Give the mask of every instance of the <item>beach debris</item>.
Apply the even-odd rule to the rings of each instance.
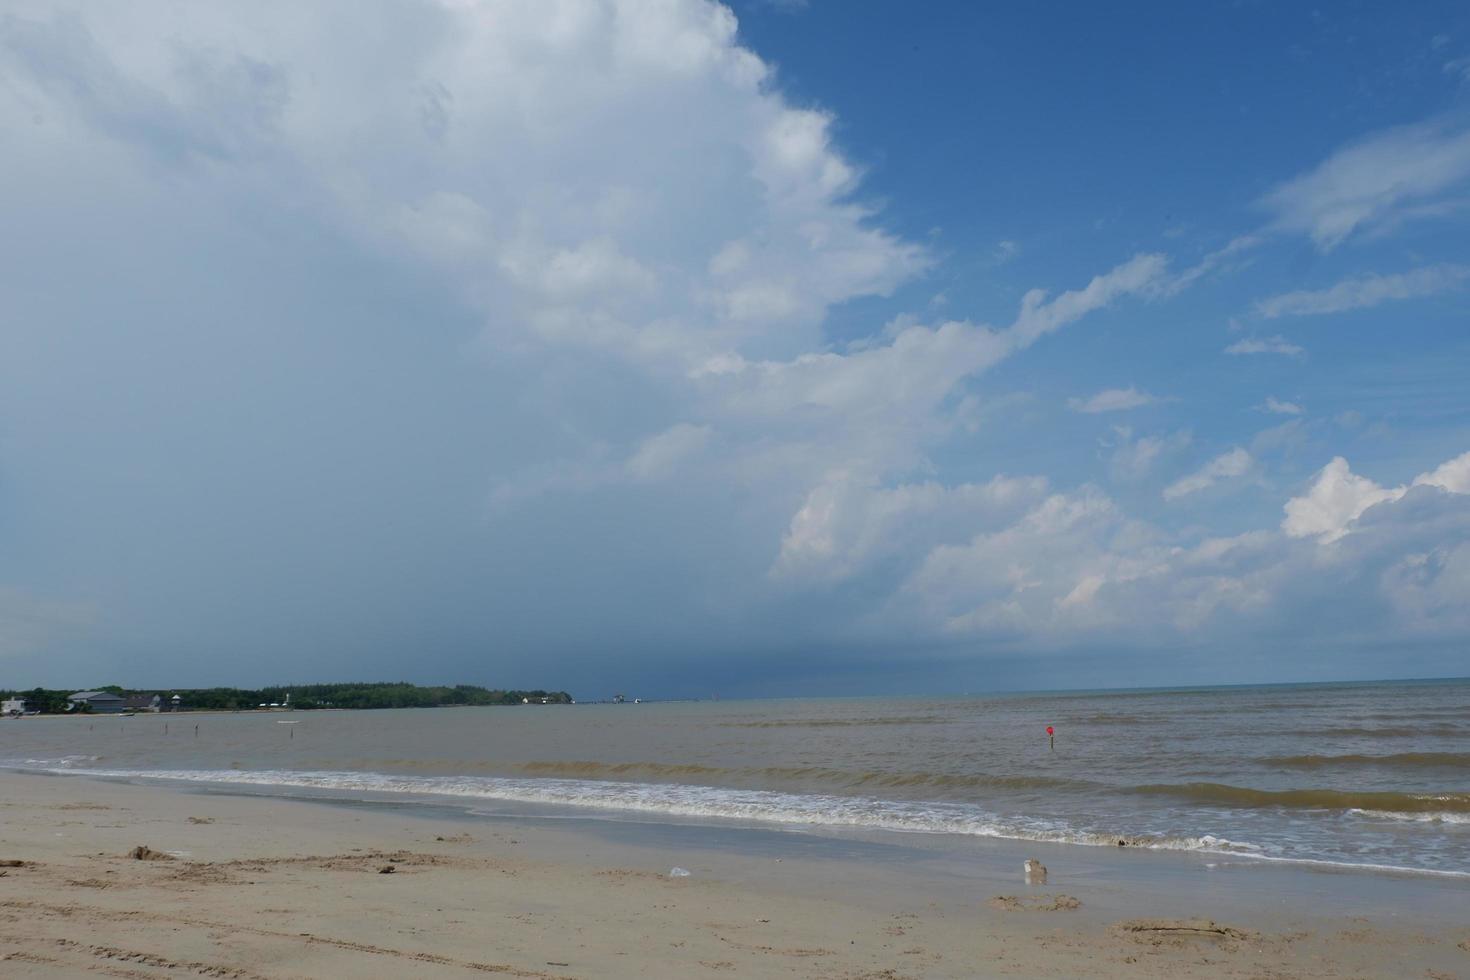
[[[1028,859],[1024,862],[1023,869],[1027,884],[1044,884],[1047,879],[1047,869],[1040,861],[1033,859]]]
[[[187,819],[190,824],[213,824],[215,819],[207,817],[189,816]]]
[[[19,859],[0,859],[0,867],[7,868],[19,868],[28,866],[29,862]]]
[[[145,845],[138,845],[128,852],[127,857],[135,860],[154,861],[168,861],[175,860],[173,855],[155,850]]]
[[[1056,895],[1036,895],[1016,896],[1002,895],[993,897],[988,904],[992,907],[1009,911],[1044,911],[1048,912],[1074,910],[1080,908],[1082,904],[1080,900],[1070,895],[1054,894]]]
[[[672,877],[687,877],[691,876],[691,872],[684,868],[675,866],[671,870],[669,874]]]
[[[392,864],[388,864],[381,867],[378,871],[379,874],[391,874],[396,873],[396,867]]]

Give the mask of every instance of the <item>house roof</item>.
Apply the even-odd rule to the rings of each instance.
[[[71,694],[67,699],[73,701],[115,700],[122,701],[122,697],[113,693],[104,691],[87,691]]]

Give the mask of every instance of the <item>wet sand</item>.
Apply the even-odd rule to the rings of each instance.
[[[422,815],[384,807],[332,806],[283,799],[218,795],[84,779],[0,773],[0,915],[0,973],[7,977],[450,977],[493,974],[521,977],[807,977],[884,980],[927,977],[1470,977],[1470,887],[1459,881],[1406,880],[1286,869],[1246,869],[1206,877],[1201,864],[1152,855],[1113,855],[1099,849],[995,847],[989,864],[964,874],[916,848],[784,837],[786,847],[757,847],[736,831],[622,825],[589,832],[585,823]],[[1047,885],[1026,885],[1016,855],[1033,851],[1052,869]],[[675,863],[691,874],[671,878]]]

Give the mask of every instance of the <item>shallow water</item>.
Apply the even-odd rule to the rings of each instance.
[[[474,804],[489,800],[769,825],[865,829],[1206,851],[1267,860],[1305,861],[1470,875],[1470,680],[941,698],[883,698],[410,710],[25,719],[0,723],[0,762],[10,767],[388,798]],[[1054,752],[1044,732],[1056,728]]]

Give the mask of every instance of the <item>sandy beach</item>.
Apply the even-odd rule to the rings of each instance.
[[[1041,851],[1053,872],[1048,885],[1026,886],[1012,849],[996,853],[994,869],[957,883],[926,872],[922,862],[865,862],[861,845],[743,854],[744,846],[699,846],[699,829],[638,828],[638,839],[505,820],[418,815],[394,809],[209,794],[85,779],[1,773],[0,962],[7,977],[449,977],[494,974],[522,977],[771,977],[876,978],[1010,976],[1470,977],[1470,926],[1464,925],[1463,883],[1272,871],[1227,875],[1202,890],[1190,869],[1141,881],[1106,871],[1119,857],[1083,847]],[[1359,907],[1335,899],[1346,893],[1378,895]],[[1067,854],[1092,870],[1069,877]],[[673,859],[690,875],[671,876]]]

